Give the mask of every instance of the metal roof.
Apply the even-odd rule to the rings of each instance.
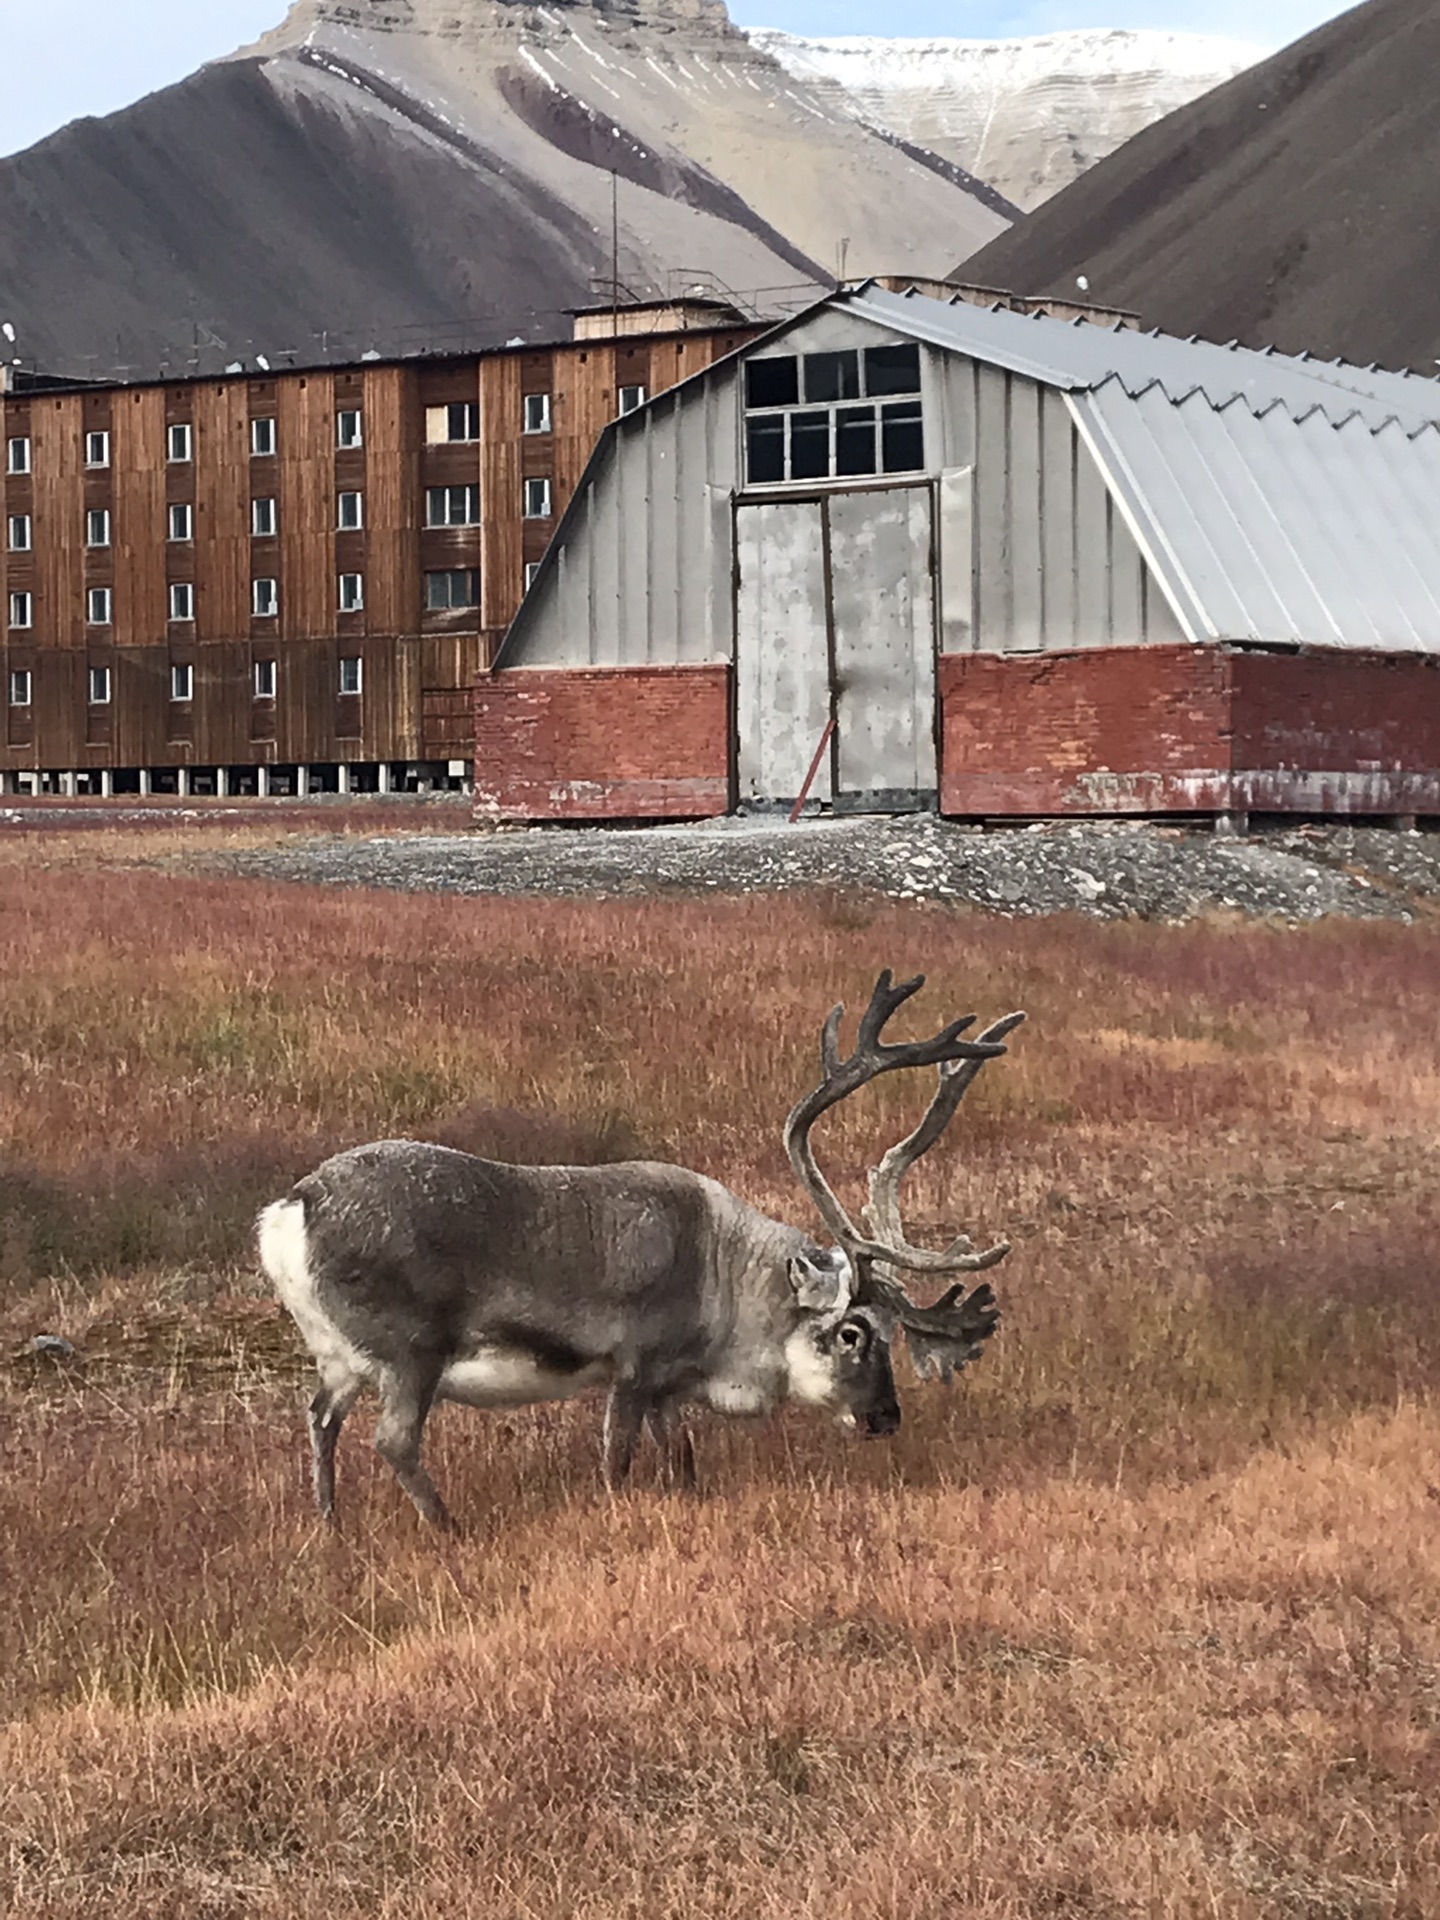
[[[831,299],[834,307],[1057,387],[1090,389],[1110,380],[1133,397],[1157,385],[1167,399],[1178,402],[1199,390],[1214,407],[1241,400],[1257,412],[1278,404],[1295,415],[1320,407],[1337,423],[1356,411],[1377,428],[1393,416],[1413,427],[1440,422],[1440,382],[1424,377],[1177,337],[981,307],[963,301],[941,302],[913,292],[899,295],[870,287]]]
[[[1440,383],[1429,378],[949,303],[866,288],[832,302],[864,319],[1066,391],[1068,407],[1183,628],[1192,639],[1440,653]]]

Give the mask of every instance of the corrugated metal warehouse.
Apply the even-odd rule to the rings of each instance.
[[[967,817],[1105,813],[1440,814],[1440,384],[1419,378],[885,291],[873,283],[831,297],[608,428],[491,672],[477,682],[477,811],[488,818],[690,817],[794,802],[814,764],[813,800],[840,810],[928,807]]]

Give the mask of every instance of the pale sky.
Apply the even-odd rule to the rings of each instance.
[[[105,114],[184,77],[202,63],[246,44],[284,19],[288,0],[0,0],[0,154],[18,152],[76,117]],[[731,0],[732,16],[744,26],[767,26],[808,35],[870,34],[983,38],[1042,33],[1072,27],[1152,27],[1219,33],[1278,47],[1344,10],[1329,0],[887,0]]]

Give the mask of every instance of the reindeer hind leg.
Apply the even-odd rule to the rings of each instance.
[[[311,1442],[313,1487],[318,1510],[326,1522],[333,1522],[335,1515],[335,1453],[340,1431],[360,1392],[363,1382],[362,1377],[347,1368],[332,1363],[320,1367],[321,1383],[308,1408],[308,1424]]]
[[[383,1407],[374,1438],[375,1449],[391,1468],[419,1513],[427,1522],[446,1530],[452,1526],[450,1515],[432,1479],[422,1464],[421,1451],[425,1425],[439,1381],[439,1369],[428,1369],[424,1374],[387,1372],[382,1381]]]

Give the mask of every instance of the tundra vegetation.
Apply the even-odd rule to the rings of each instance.
[[[1440,1911],[1440,1318],[1434,1310],[1440,1225],[1440,938],[1434,925],[1024,922],[846,897],[524,902],[347,893],[188,877],[145,864],[152,843],[93,834],[0,842],[0,1911],[33,1920],[291,1916],[903,1920],[916,1916],[1428,1916]],[[343,1527],[316,1523],[303,1459],[306,1354],[249,1263],[254,1210],[339,1147],[403,1132],[518,1161],[668,1158],[717,1178],[767,1213],[818,1226],[793,1184],[779,1129],[796,1092],[816,1080],[816,1023],[834,998],[859,1006],[887,961],[930,976],[923,1008],[1027,1008],[1031,1019],[908,1183],[907,1234],[938,1247],[957,1229],[1016,1247],[995,1276],[1005,1324],[955,1388],[901,1381],[903,1431],[864,1447],[802,1409],[758,1427],[697,1418],[706,1499],[667,1499],[648,1455],[619,1499],[599,1489],[595,1401],[488,1414],[438,1408],[427,1451],[467,1526],[453,1538],[425,1529],[366,1447],[348,1457]],[[894,1075],[824,1118],[816,1143],[853,1218],[875,1153],[914,1120],[914,1090]],[[36,1331],[67,1335],[85,1358],[69,1365],[27,1352]]]

